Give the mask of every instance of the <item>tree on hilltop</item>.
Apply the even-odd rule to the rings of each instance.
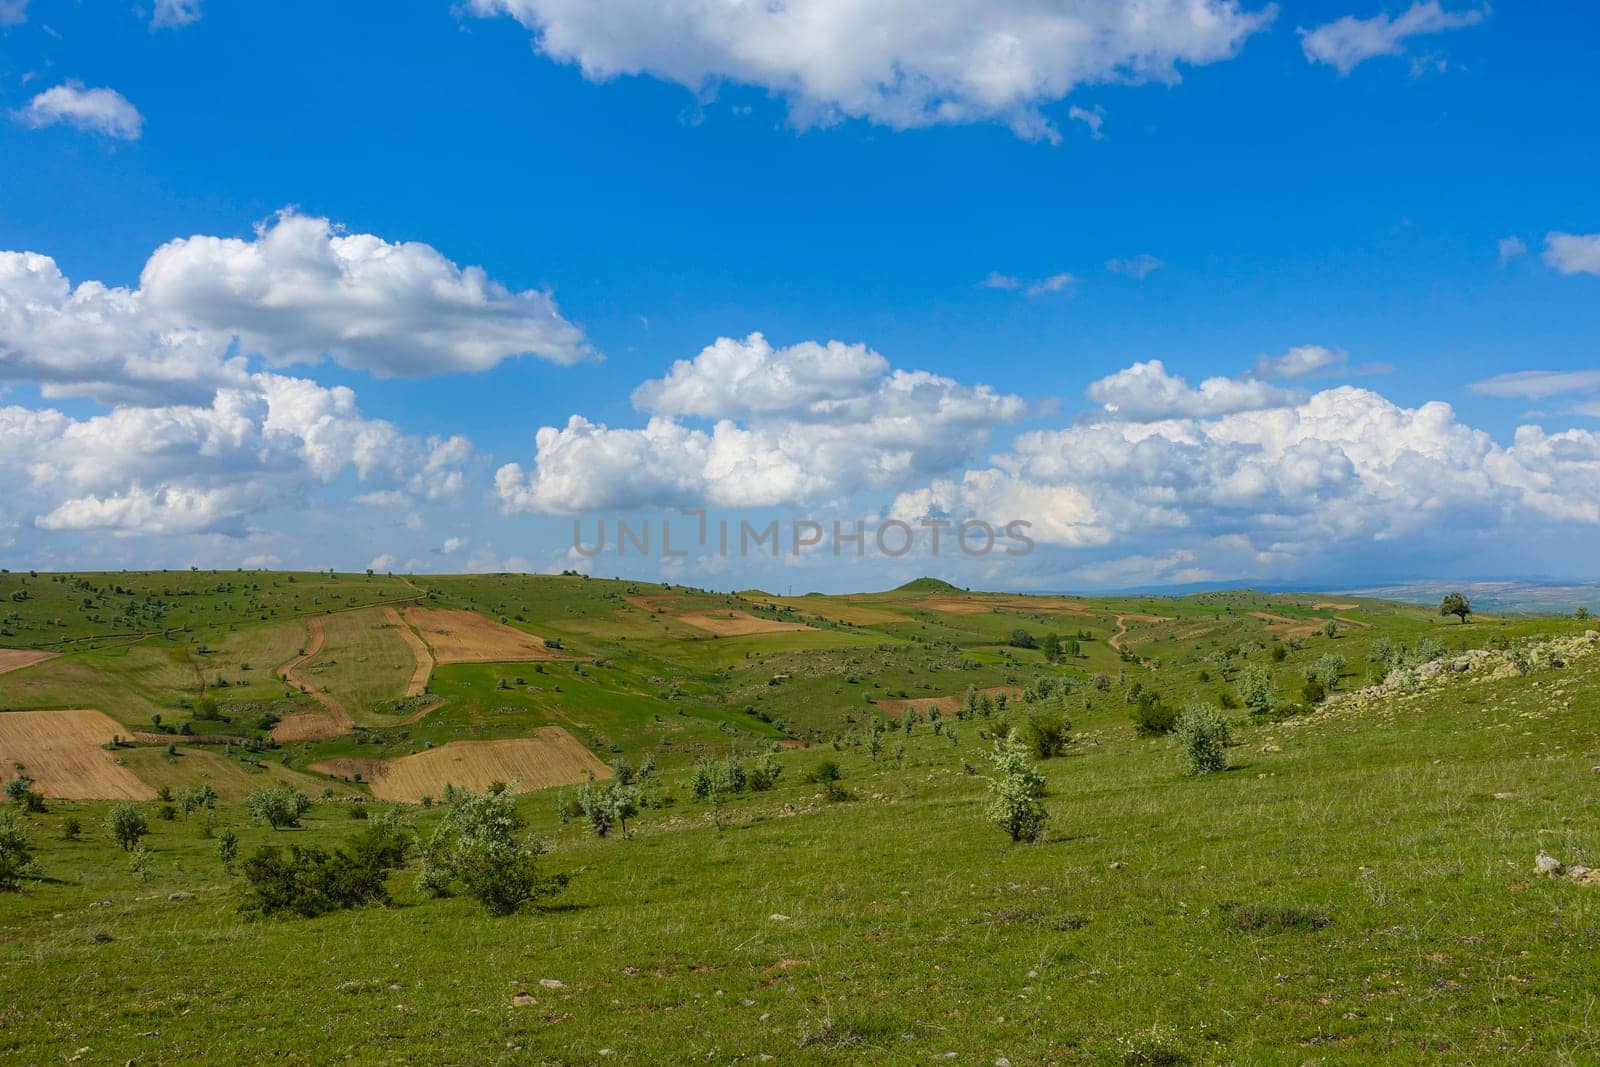
[[[1442,616],[1456,615],[1462,624],[1472,612],[1470,602],[1464,594],[1459,592],[1451,592],[1445,596],[1441,602],[1439,613]]]

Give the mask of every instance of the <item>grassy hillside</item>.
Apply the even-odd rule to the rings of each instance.
[[[1570,863],[1600,863],[1600,834],[1592,815],[1600,752],[1600,662],[1574,619],[1453,619],[1385,601],[1248,592],[1108,599],[971,594],[938,583],[852,597],[733,595],[571,576],[345,577],[199,574],[162,614],[188,628],[110,643],[87,617],[53,628],[61,596],[8,600],[13,635],[76,632],[84,648],[0,676],[0,709],[97,707],[139,735],[111,757],[155,788],[212,784],[223,799],[215,813],[161,819],[162,800],[147,802],[149,867],[142,877],[101,828],[105,803],[57,800],[22,819],[43,877],[0,895],[0,952],[17,993],[0,1010],[0,1058],[29,1062],[215,1061],[654,1062],[673,1060],[812,1062],[1126,1062],[1591,1061],[1600,888],[1532,873],[1540,847]],[[549,849],[542,866],[570,880],[538,910],[495,919],[464,897],[428,898],[412,865],[388,879],[395,903],[299,920],[242,915],[243,884],[216,859],[216,834],[236,830],[242,855],[265,843],[341,844],[363,827],[365,784],[309,769],[316,761],[396,758],[460,741],[522,738],[558,725],[604,760],[657,764],[629,834],[598,839],[557,810],[571,790],[528,793],[516,802]],[[275,745],[268,720],[310,701],[272,672],[301,651],[307,614],[405,599],[483,615],[557,644],[562,660],[437,665],[422,698],[394,700],[406,678],[362,669],[366,717],[342,737]],[[1048,706],[1072,720],[1065,754],[1040,761],[1050,822],[1041,842],[1014,845],[985,815],[991,739]],[[1250,671],[1270,677],[1274,714],[1225,709],[1233,734],[1225,773],[1188,777],[1175,741],[1134,730],[1137,701],[1234,703]],[[697,801],[687,783],[695,760],[772,753],[783,769],[774,788]],[[252,788],[285,779],[318,800],[297,830],[274,831],[251,821],[239,800]],[[1060,696],[902,724],[902,709],[974,689],[1036,694],[1043,685]],[[152,588],[161,576],[38,576],[26,588]],[[325,657],[394,635],[330,630]],[[438,804],[398,807],[425,836],[442,816]],[[1305,675],[1338,668],[1326,703],[1308,700]],[[793,626],[730,636],[712,630],[748,618]],[[841,768],[834,787],[806,779],[827,760]],[[1058,663],[1041,647],[1052,633],[1069,641]],[[215,589],[248,578],[253,599]],[[1461,649],[1492,650],[1456,672]]]

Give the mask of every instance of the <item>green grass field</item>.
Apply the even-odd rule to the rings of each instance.
[[[855,598],[735,596],[568,576],[383,577],[190,574],[0,577],[31,595],[11,602],[4,647],[83,648],[0,677],[0,709],[94,707],[151,736],[118,756],[155,788],[214,784],[218,811],[166,820],[147,802],[149,869],[140,875],[101,826],[108,804],[60,800],[22,818],[41,876],[0,897],[0,947],[10,990],[0,1009],[0,1058],[10,1062],[726,1063],[1123,1063],[1594,1062],[1600,1059],[1600,887],[1535,875],[1534,853],[1600,865],[1595,799],[1600,761],[1600,656],[1580,642],[1557,666],[1541,650],[1592,625],[1562,618],[1451,619],[1393,602],[1246,592],[1098,600],[970,596],[936,582]],[[601,757],[658,766],[628,835],[598,838],[558,815],[558,789],[523,795],[516,804],[549,848],[542,867],[570,881],[539,908],[496,919],[465,897],[429,898],[413,864],[388,877],[394,903],[300,919],[245,915],[245,886],[217,860],[215,833],[234,828],[243,856],[264,843],[344,843],[365,826],[346,797],[364,788],[307,771],[318,758],[398,756],[454,741],[518,737],[559,724]],[[351,735],[273,746],[259,716],[301,704],[270,671],[299,650],[308,614],[408,598],[476,612],[560,641],[567,660],[436,667],[425,713],[373,711]],[[1045,681],[1067,688],[1072,737],[1063,755],[1039,762],[1050,821],[1041,841],[1014,845],[985,815],[990,738],[1027,720],[1032,704],[905,729],[873,704]],[[1140,692],[1173,704],[1231,701],[1250,669],[1270,671],[1277,715],[1230,708],[1229,770],[1190,778],[1171,737],[1138,735],[1130,716]],[[1478,670],[1350,697],[1386,674],[1384,647],[1421,645],[1445,657],[1480,648],[1522,669]],[[697,801],[685,784],[695,760],[772,752],[784,770],[773,789]],[[243,794],[282,779],[318,800],[298,829],[274,831],[248,819]],[[82,609],[78,583],[163,598],[160,623],[111,641],[127,619]],[[717,638],[674,617],[708,608],[817,624],[813,630]],[[1329,703],[1304,705],[1304,676],[1341,660]],[[1015,631],[1076,638],[1078,652],[1054,664]],[[827,759],[840,765],[842,797],[804,779]],[[437,805],[399,809],[425,835],[442,816]],[[374,701],[406,680],[362,669]],[[222,719],[192,720],[203,682]],[[328,658],[368,638],[329,634]],[[868,724],[892,721],[874,753]]]

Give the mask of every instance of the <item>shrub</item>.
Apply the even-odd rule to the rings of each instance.
[[[237,858],[238,848],[238,840],[237,833],[231,828],[223,828],[217,835],[217,855],[225,870],[231,871]]]
[[[1315,677],[1328,692],[1336,688],[1346,666],[1345,658],[1337,653],[1328,653],[1319,658],[1315,667]]]
[[[1004,829],[1013,842],[1034,841],[1040,836],[1049,818],[1040,800],[1044,790],[1043,779],[1029,761],[1027,748],[1017,739],[1008,735],[997,739],[989,757],[997,772],[988,781],[992,799],[986,811],[991,820]]]
[[[1307,679],[1301,690],[1303,700],[1309,705],[1314,705],[1322,702],[1326,697],[1326,690],[1324,684],[1318,679],[1314,677]]]
[[[839,781],[843,776],[837,763],[832,760],[823,760],[805,776],[805,782],[818,784]]]
[[[74,815],[67,815],[63,821],[61,829],[62,838],[67,841],[76,841],[81,834],[82,826],[80,819]]]
[[[448,790],[446,800],[448,808],[424,850],[424,867],[418,884],[435,895],[445,895],[457,884],[495,916],[513,913],[564,882],[564,878],[544,878],[539,873],[537,860],[544,850],[539,844],[520,838],[523,823],[508,792],[478,794],[468,790]]]
[[[1058,711],[1045,711],[1030,716],[1025,728],[1026,742],[1039,760],[1048,759],[1062,754],[1067,746],[1071,724],[1063,713]]]
[[[1238,687],[1240,701],[1254,715],[1270,714],[1273,702],[1273,679],[1271,671],[1266,667],[1257,665],[1247,668],[1241,675]]]
[[[275,830],[298,826],[300,817],[310,809],[312,802],[307,795],[289,785],[255,790],[246,797],[246,805],[251,817],[267,823]]]
[[[128,853],[129,865],[132,872],[141,883],[148,883],[152,876],[152,853],[141,844],[136,846]]]
[[[208,784],[198,784],[184,789],[178,795],[178,802],[183,812],[186,817],[196,811],[204,809],[214,809],[218,798],[214,789]]]
[[[291,845],[287,852],[276,845],[261,846],[243,865],[242,872],[253,898],[246,908],[266,914],[289,912],[305,917],[391,900],[385,884],[388,873],[405,862],[406,839],[374,821],[351,842],[350,850],[338,849],[331,853],[313,846]]]
[[[1232,902],[1222,902],[1218,907],[1224,928],[1231,931],[1253,933],[1272,933],[1290,930],[1319,930],[1330,924],[1332,919],[1321,909],[1295,904],[1239,904]]]
[[[589,781],[579,786],[577,797],[577,809],[587,818],[591,830],[599,837],[605,838],[613,826],[617,826],[626,836],[626,821],[638,812],[638,798],[635,791],[619,783],[597,788]]]
[[[106,817],[105,825],[108,832],[121,848],[127,851],[132,851],[149,831],[147,820],[134,804],[125,801],[111,807]]]
[[[1177,719],[1177,713],[1175,709],[1163,703],[1159,695],[1147,692],[1141,695],[1132,712],[1132,717],[1137,733],[1141,736],[1155,736],[1170,733],[1174,727]]]
[[[706,760],[702,759],[696,763],[687,784],[694,798],[698,800],[705,799],[716,791],[716,778],[711,764]]]
[[[19,805],[23,803],[33,784],[32,779],[20,774],[7,780],[4,785],[4,792],[6,797]]]
[[[771,789],[781,775],[782,765],[773,754],[768,753],[755,763],[750,772],[749,783],[751,790],[759,792]],[[873,733],[872,738],[875,753],[882,750],[878,733]]]
[[[736,794],[743,792],[747,784],[747,773],[742,761],[734,757],[730,757],[718,766],[716,776],[716,786],[719,792]]]
[[[32,850],[21,819],[11,810],[0,809],[0,891],[16,891],[25,878],[38,877],[38,868],[32,857]]]
[[[1175,734],[1182,749],[1186,769],[1189,774],[1200,775],[1223,771],[1227,766],[1226,747],[1231,739],[1229,727],[1219,710],[1210,705],[1195,704],[1188,707],[1175,726]]]

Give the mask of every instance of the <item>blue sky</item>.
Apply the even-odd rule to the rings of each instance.
[[[1363,582],[1423,575],[1598,574],[1591,546],[1600,517],[1600,209],[1594,196],[1600,138],[1600,17],[1587,5],[1157,2],[1144,29],[1130,31],[1113,3],[941,4],[790,2],[786,25],[722,4],[683,4],[676,17],[638,0],[475,0],[467,4],[0,3],[0,249],[16,254],[0,302],[0,562],[13,567],[238,565],[540,570],[576,566],[723,586],[876,587],[926,571],[978,586],[1085,589],[1198,581]],[[570,552],[572,518],[661,517],[682,506],[753,521],[1027,520],[1038,544],[1028,557],[793,557],[585,560]],[[357,262],[343,299],[325,300],[301,251],[350,266],[339,235],[427,251]],[[88,281],[122,291],[123,316],[59,294]],[[635,389],[674,380],[651,407]]]

